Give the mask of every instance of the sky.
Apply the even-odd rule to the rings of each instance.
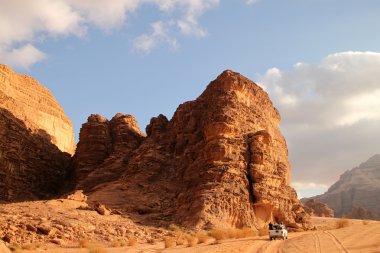
[[[96,113],[110,118],[118,112],[135,115],[143,131],[151,118],[161,113],[170,118],[180,103],[197,98],[211,81],[227,68],[238,72],[255,81],[267,91],[282,116],[281,127],[289,148],[289,157],[292,167],[292,183],[301,198],[323,193],[344,171],[359,165],[380,150],[380,1],[374,0],[144,0],[0,0],[0,62],[13,67],[15,71],[33,76],[51,91],[72,121],[77,140],[80,128],[90,114]]]

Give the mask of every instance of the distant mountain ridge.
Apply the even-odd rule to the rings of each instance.
[[[347,216],[355,218],[371,218],[380,219],[380,154],[376,154],[360,165],[359,166],[347,171],[341,175],[339,180],[330,187],[326,193],[311,198],[326,204],[334,210],[335,216],[339,217],[342,216]]]

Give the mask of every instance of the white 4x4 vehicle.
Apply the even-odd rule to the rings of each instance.
[[[272,224],[272,229],[269,230],[269,238],[270,240],[274,239],[281,238],[284,240],[288,238],[288,232],[285,226],[283,225],[278,224],[274,224],[273,226]]]

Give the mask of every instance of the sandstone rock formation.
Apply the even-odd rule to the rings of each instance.
[[[70,122],[64,114],[61,108],[49,92],[35,80],[23,75],[14,74],[10,68],[0,64],[0,201],[14,201],[47,198],[54,196],[61,191],[70,172],[71,155],[62,151],[55,145],[58,145],[61,149],[72,153],[74,149],[73,131]]]
[[[31,129],[33,134],[40,133],[46,134],[50,141],[58,147],[62,151],[72,154],[75,152],[75,143],[73,130],[71,121],[68,118],[59,104],[48,90],[31,77],[24,75],[14,73],[11,68],[0,64],[0,107],[8,110],[17,118],[23,121],[27,128]]]
[[[313,216],[326,217],[334,217],[334,211],[325,204],[323,203],[318,202],[313,199],[309,199],[304,202],[304,207],[306,212]]]
[[[98,115],[91,115],[86,123],[82,126],[75,161],[77,189],[84,189],[89,196],[89,201],[103,203],[112,208],[117,208],[129,213],[134,220],[161,225],[175,223],[191,228],[230,227],[262,227],[270,221],[281,221],[290,226],[307,226],[308,217],[297,197],[296,193],[290,186],[290,168],[286,143],[279,126],[280,116],[267,95],[258,85],[237,73],[225,71],[217,79],[210,83],[202,95],[195,100],[180,105],[170,121],[163,114],[152,119],[146,129],[147,137],[142,136],[132,116],[118,114],[110,121]]]
[[[380,155],[375,155],[357,167],[347,171],[341,175],[339,180],[330,187],[326,193],[311,198],[326,204],[333,209],[336,217],[348,216],[352,217],[361,216],[360,218],[373,218],[380,219]],[[362,217],[366,213],[370,214],[371,217]]]

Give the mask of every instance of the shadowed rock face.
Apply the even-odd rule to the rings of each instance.
[[[146,130],[147,136],[143,137],[135,124],[129,124],[127,128],[125,138],[118,138],[119,144],[115,145],[115,135],[121,130],[112,130],[112,123],[97,115],[90,116],[88,122],[82,126],[76,157],[77,189],[83,188],[89,196],[89,200],[102,202],[109,206],[123,209],[142,222],[164,225],[175,223],[188,227],[260,227],[271,221],[281,221],[291,226],[307,225],[307,215],[297,198],[296,193],[290,186],[290,168],[286,143],[279,127],[280,115],[273,106],[266,92],[250,80],[233,71],[225,71],[217,79],[210,83],[202,95],[195,100],[180,105],[170,121],[162,115],[152,119]],[[91,149],[99,155],[92,157],[86,149]],[[100,180],[108,177],[112,173],[116,176],[110,180]],[[103,183],[92,184],[92,180]]]
[[[66,184],[71,171],[71,154],[74,153],[75,147],[72,125],[60,106],[48,90],[32,78],[24,75],[15,74],[10,68],[4,65],[0,65],[0,201],[14,201],[50,198],[59,194]]]
[[[0,64],[0,107],[9,111],[17,118],[24,122],[27,128],[30,128],[34,134],[41,130],[50,136],[50,142],[58,147],[62,151],[71,154],[75,153],[75,143],[73,130],[71,121],[68,118],[59,104],[48,90],[31,77],[24,75],[14,73],[11,68]]]
[[[311,198],[326,204],[333,209],[336,217],[349,216],[356,218],[373,218],[380,219],[380,155],[375,155],[357,167],[347,171],[341,175],[339,180],[330,187],[326,193]]]
[[[71,156],[67,153],[60,151],[55,145],[51,143],[50,135],[41,130],[36,134],[26,127],[25,123],[17,118],[8,110],[0,108],[0,201],[4,201],[8,202],[30,200],[41,199],[45,199],[57,196],[64,187],[70,172],[70,164]]]

